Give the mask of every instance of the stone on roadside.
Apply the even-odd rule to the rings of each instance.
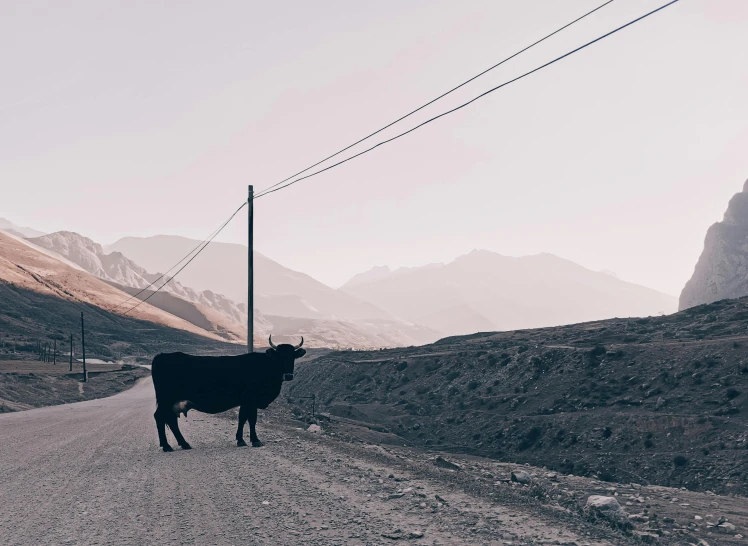
[[[321,427],[319,425],[315,424],[311,424],[307,429],[307,432],[316,433],[321,433],[322,431]]]
[[[520,471],[511,471],[511,481],[516,482],[522,484],[531,484],[532,480],[531,476],[527,472],[519,470]]]
[[[642,531],[634,531],[633,534],[640,542],[648,544],[655,544],[659,542],[659,536],[655,534]]]
[[[434,460],[434,464],[439,467],[454,470],[460,470],[463,468],[459,464],[449,461],[438,455]]]
[[[735,525],[731,523],[727,522],[724,522],[719,524],[716,528],[719,532],[727,534],[734,533],[735,533],[736,529]]]
[[[424,533],[419,531],[411,531],[406,533],[400,529],[396,529],[390,532],[381,533],[381,537],[387,538],[391,540],[408,540],[419,539],[424,537]]]
[[[588,498],[585,507],[585,511],[594,513],[610,521],[626,526],[630,526],[627,513],[623,509],[615,498],[605,496],[593,495]]]

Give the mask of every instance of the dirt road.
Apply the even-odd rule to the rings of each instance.
[[[152,415],[154,407],[152,384],[148,377],[130,390],[110,398],[0,415],[0,538],[3,545],[102,544],[144,545],[149,544],[390,544],[396,540],[410,544],[618,544],[627,542],[581,523],[529,506],[501,505],[484,497],[473,497],[447,473],[434,474],[434,466],[420,473],[418,462],[373,445],[353,444],[265,420],[258,425],[258,432],[267,445],[261,449],[237,448],[233,443],[233,422],[196,413],[179,425],[194,449],[166,454],[159,450]]]

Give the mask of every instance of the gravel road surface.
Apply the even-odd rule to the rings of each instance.
[[[257,425],[265,448],[236,448],[232,420],[195,413],[179,423],[193,450],[164,453],[159,449],[153,415],[155,404],[151,379],[146,377],[130,390],[109,398],[0,415],[0,543],[7,545],[107,544],[126,545],[169,544],[201,545],[294,544],[544,544],[588,545],[617,544],[588,529],[529,506],[503,506],[483,497],[473,497],[444,471],[442,476],[432,468],[420,472],[417,461],[374,445],[352,444],[265,419]]]

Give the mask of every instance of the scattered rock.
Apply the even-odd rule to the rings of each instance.
[[[633,534],[636,538],[643,543],[650,544],[654,544],[659,542],[659,536],[655,534],[643,531],[634,531]]]
[[[720,523],[716,528],[719,532],[727,534],[733,533],[736,531],[736,527],[732,523],[726,522],[722,523]]]
[[[307,429],[307,432],[316,433],[321,433],[322,431],[321,427],[319,425],[315,424],[311,424]]]
[[[532,480],[531,476],[527,472],[519,470],[521,471],[511,471],[511,481],[516,482],[522,484],[531,484]]]
[[[434,460],[434,464],[439,467],[454,470],[460,470],[463,468],[459,464],[449,461],[438,455]]]
[[[584,509],[588,512],[593,512],[604,518],[622,525],[627,526],[631,525],[628,521],[628,516],[615,498],[611,497],[592,495],[588,499]]]
[[[391,493],[393,494],[389,494],[386,499],[388,500],[397,499],[404,497],[404,493]]]
[[[424,537],[424,533],[417,531],[412,531],[405,533],[400,529],[396,529],[390,532],[382,533],[381,536],[392,540],[400,540],[407,539],[411,540],[415,539],[419,539]]]

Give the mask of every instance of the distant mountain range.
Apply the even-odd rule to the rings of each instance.
[[[2,230],[10,233],[24,238],[33,237],[38,237],[44,235],[44,233],[31,228],[19,226],[3,218],[0,218],[0,230]]]
[[[371,348],[422,344],[432,342],[443,336],[442,332],[395,318],[389,313],[344,291],[333,289],[305,274],[289,269],[255,251],[254,256],[255,308],[274,324],[281,325],[280,317],[302,319],[295,324],[309,335],[323,336],[327,340],[339,339],[335,346],[346,347]],[[198,289],[211,289],[224,294],[235,301],[246,302],[248,266],[246,245],[213,242],[180,275],[180,282]],[[195,248],[199,241],[176,236],[159,235],[151,237],[127,237],[108,246],[107,250],[122,253],[148,270],[165,271]]]
[[[676,298],[644,287],[623,281],[606,273],[595,272],[549,253],[516,258],[478,249],[447,264],[433,264],[424,267],[391,271],[380,267],[354,277],[340,289],[375,305],[396,316],[452,335],[495,330],[509,330],[569,324],[614,317],[646,316],[674,312],[678,306]]]
[[[619,279],[608,272],[595,272],[548,253],[517,258],[480,250],[464,255],[447,264],[435,263],[419,267],[390,270],[386,265],[355,275],[341,289],[333,289],[303,273],[287,268],[255,251],[255,343],[269,335],[303,335],[312,346],[374,348],[425,344],[449,335],[550,326],[616,317],[655,315],[676,311],[676,298]],[[168,285],[149,300],[151,304],[224,339],[240,342],[246,335],[247,249],[244,245],[214,242]],[[60,232],[39,236],[37,231],[4,221],[9,231],[17,235],[32,234],[27,243],[44,252],[110,283],[131,296],[148,285],[199,245],[199,241],[177,236],[126,237],[105,248],[80,234]],[[140,297],[151,295],[151,288]]]

